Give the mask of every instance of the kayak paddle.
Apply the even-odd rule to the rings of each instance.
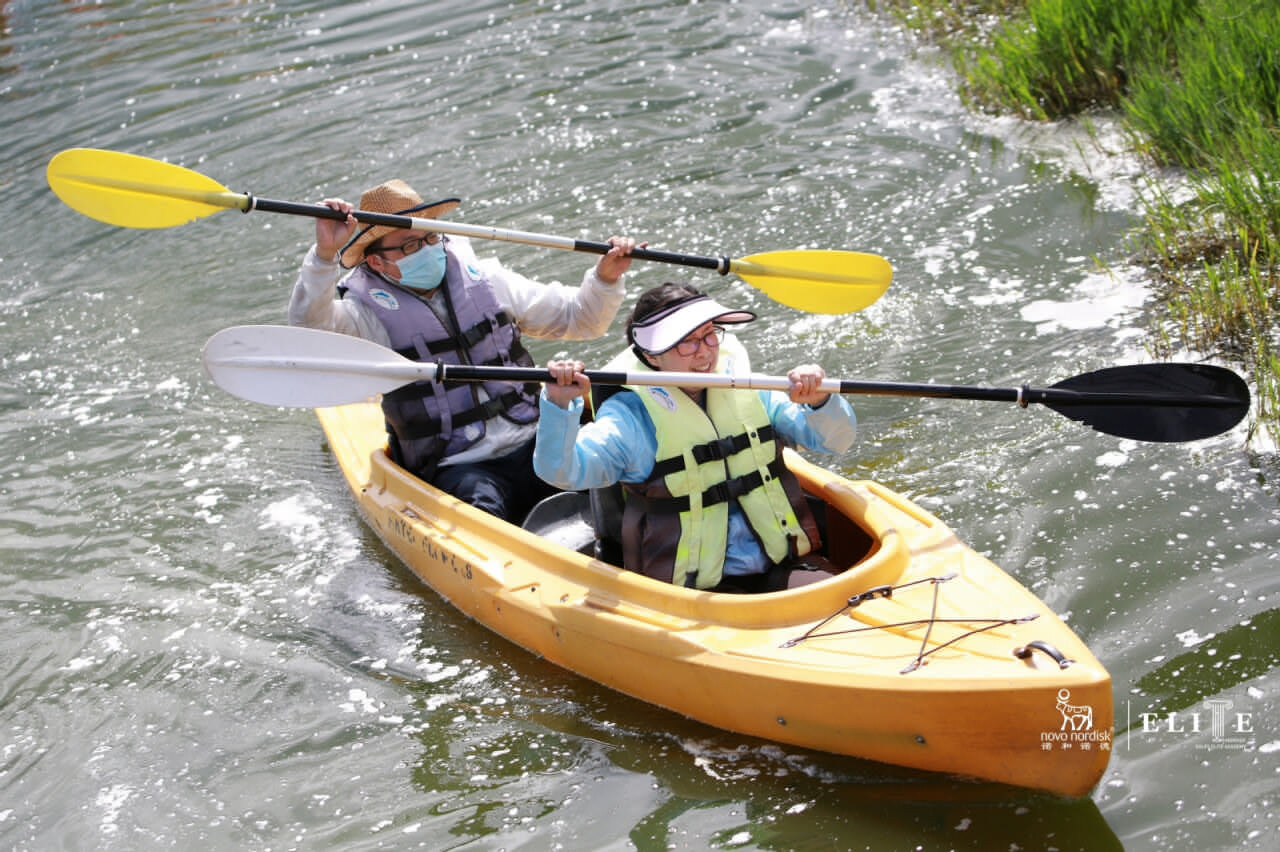
[[[1106,434],[1141,441],[1174,442],[1198,440],[1226,432],[1242,420],[1251,407],[1247,383],[1231,370],[1204,364],[1158,363],[1112,367],[1071,377],[1046,388],[1000,388],[926,384],[889,383],[826,379],[820,387],[829,393],[961,399],[1039,404]],[[245,400],[277,406],[320,408],[359,402],[418,380],[543,382],[552,378],[547,368],[491,367],[415,362],[373,342],[343,334],[290,326],[254,325],[223,329],[208,340],[202,354],[205,369],[218,386]],[[670,372],[589,371],[585,374],[597,384],[749,389],[787,391],[787,377],[739,376]]]
[[[78,148],[59,152],[49,163],[46,176],[54,193],[70,207],[91,218],[114,225],[133,228],[164,228],[184,224],[226,209],[255,210],[340,220],[346,216],[325,206],[257,198],[249,194],[232,192],[207,176],[179,166],[136,155],[96,149]],[[631,254],[633,258],[735,274],[779,303],[813,313],[843,313],[861,310],[877,301],[892,281],[892,268],[884,258],[868,253],[828,250],[793,250],[768,252],[737,259],[697,256],[637,247]],[[603,255],[612,248],[606,243],[430,219],[355,210],[352,215],[365,224],[527,244]]]

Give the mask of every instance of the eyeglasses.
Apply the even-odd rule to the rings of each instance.
[[[405,257],[414,254],[424,246],[433,246],[440,242],[442,235],[434,232],[428,232],[419,237],[413,237],[396,246],[381,247],[366,249],[366,254],[377,254],[384,257],[387,252],[400,251]]]
[[[725,334],[725,329],[721,326],[713,326],[709,331],[700,336],[693,336],[683,339],[673,347],[674,351],[682,357],[688,357],[694,355],[702,345],[711,348],[718,347],[723,341]]]

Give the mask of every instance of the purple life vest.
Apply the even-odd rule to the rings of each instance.
[[[519,330],[510,314],[499,304],[494,289],[465,239],[451,238],[446,241],[447,265],[441,300],[453,329],[448,327],[425,300],[409,289],[397,286],[361,266],[343,281],[341,297],[356,299],[374,310],[388,332],[393,350],[415,361],[458,364],[531,367],[535,364],[520,342]],[[538,385],[506,382],[438,382],[433,380],[412,383],[383,396],[382,406],[389,430],[393,458],[408,470],[429,480],[441,459],[471,447],[485,435],[487,421],[499,415],[519,425],[536,421]],[[479,388],[488,394],[482,401]]]

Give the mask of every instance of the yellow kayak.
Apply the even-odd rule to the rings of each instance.
[[[812,498],[825,504],[827,556],[847,570],[835,577],[800,589],[757,595],[716,594],[685,589],[630,573],[596,558],[586,494],[555,495],[553,510],[535,509],[525,530],[475,509],[410,475],[387,458],[382,413],[373,402],[316,410],[332,449],[367,523],[422,581],[467,615],[527,650],[602,685],[721,729],[805,748],[1074,796],[1088,795],[1107,768],[1112,741],[1113,709],[1110,676],[1079,638],[1031,592],[962,542],[932,514],[876,482],[844,480],[788,451],[787,462]],[[556,522],[539,528],[540,515]]]

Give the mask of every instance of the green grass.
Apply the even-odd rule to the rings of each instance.
[[[1196,0],[1031,0],[1024,15],[1014,17],[993,37],[988,51],[975,51],[960,57],[960,70],[967,80],[967,95],[978,105],[999,109],[1011,108],[1030,118],[1049,119],[1099,108],[1118,108],[1135,73],[1135,62],[1167,62],[1171,34],[1179,28],[1198,4]]]
[[[1183,169],[1195,191],[1190,201],[1176,201],[1154,181],[1143,200],[1145,225],[1131,240],[1139,260],[1153,270],[1166,311],[1152,323],[1152,348],[1160,356],[1183,347],[1235,361],[1252,377],[1259,405],[1256,425],[1280,440],[1280,332],[1275,317],[1280,301],[1280,196],[1275,189],[1280,167],[1280,15],[1273,0],[880,0],[870,4],[949,48],[966,100],[974,109],[1020,115],[1033,120],[1058,120],[1103,110],[1122,115],[1133,147],[1159,166]]]
[[[1215,168],[1225,159],[1242,164],[1258,149],[1259,132],[1275,132],[1280,101],[1280,62],[1277,58],[1277,40],[1280,35],[1280,11],[1272,0],[1241,3],[1237,0],[1202,0],[1203,7],[1194,26],[1180,27],[1173,42],[1173,65],[1143,59],[1144,71],[1135,78],[1124,107],[1133,128],[1147,140],[1145,150],[1159,162],[1193,168]]]

